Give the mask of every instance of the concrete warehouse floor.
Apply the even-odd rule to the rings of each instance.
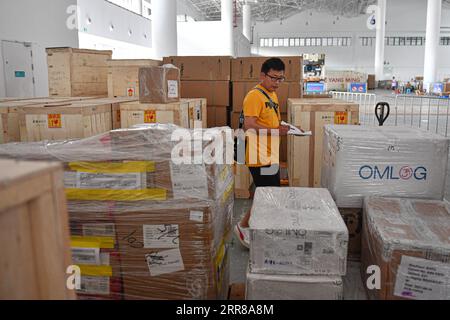
[[[247,249],[243,247],[233,234],[233,236],[231,247],[231,270],[230,283],[245,283],[246,279],[246,271],[248,263],[249,253]],[[344,300],[367,300],[360,274],[360,266],[359,262],[355,262],[349,261],[347,267],[347,274],[344,278]],[[253,200],[236,199],[234,206],[233,225],[235,225],[240,219],[250,208]]]

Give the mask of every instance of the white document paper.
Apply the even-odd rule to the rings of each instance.
[[[312,134],[312,132],[310,131],[305,131],[307,132],[302,131],[296,127],[290,124],[285,122],[286,121],[282,121],[281,124],[282,125],[291,127],[290,128],[289,132],[288,130],[288,135],[303,136],[311,136]]]

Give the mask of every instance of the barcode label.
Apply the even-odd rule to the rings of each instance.
[[[80,290],[77,290],[77,292],[86,294],[90,294],[109,295],[110,293],[110,278],[108,277],[92,276],[81,276]]]
[[[132,190],[143,189],[146,187],[142,183],[143,180],[145,184],[145,179],[142,179],[141,173],[123,173],[119,174],[107,173],[95,173],[77,172],[77,189],[101,189],[124,190]]]
[[[72,255],[72,259],[74,264],[80,264],[84,265],[86,264],[95,265],[99,265],[100,263],[100,249],[98,248],[86,248],[72,247],[71,249]]]
[[[108,223],[110,224],[84,224],[82,225],[83,235],[86,236],[97,236],[114,237],[115,235],[115,227],[113,223]]]

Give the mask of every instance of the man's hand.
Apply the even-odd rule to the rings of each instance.
[[[288,132],[290,129],[290,127],[289,126],[281,125],[280,125],[278,129],[279,131],[279,135],[282,136],[286,136]]]

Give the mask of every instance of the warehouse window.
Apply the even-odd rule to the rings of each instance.
[[[440,45],[445,46],[449,46],[450,44],[450,37],[441,37],[440,41]]]

